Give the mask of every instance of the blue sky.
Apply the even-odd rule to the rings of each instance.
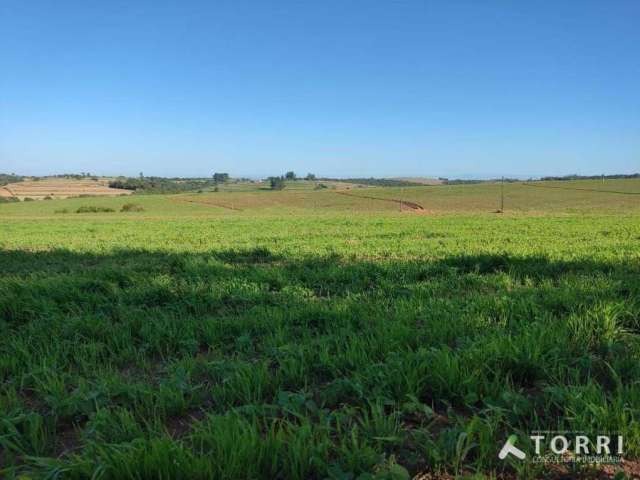
[[[0,171],[30,174],[89,171],[95,174],[129,174],[197,176],[223,170],[238,175],[268,175],[290,170],[327,176],[488,175],[517,175],[626,173],[640,171],[640,1],[623,1],[370,1],[334,0],[312,1],[45,1],[1,0],[0,5]]]

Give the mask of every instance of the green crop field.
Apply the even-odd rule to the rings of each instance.
[[[527,478],[614,474],[616,469],[569,464],[555,468],[515,459],[498,460],[498,452],[509,435],[517,434],[522,450],[533,451],[528,437],[534,430],[622,434],[628,476],[639,470],[640,440],[640,180],[609,180],[504,184],[505,210],[500,215],[500,184],[390,188],[287,189],[275,192],[252,188],[191,194],[71,199],[0,204],[0,477],[98,479],[381,479],[474,477]],[[136,203],[141,211],[120,211],[126,203]]]

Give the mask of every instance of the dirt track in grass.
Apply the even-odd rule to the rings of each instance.
[[[399,205],[401,209],[405,209],[421,211],[425,210],[423,206],[417,203],[398,199],[388,198],[384,198],[371,196],[359,195],[347,192],[339,191],[341,192],[335,192],[336,194],[354,197],[358,198],[376,200],[395,203]]]
[[[237,211],[243,211],[243,209],[220,203],[216,202],[211,202],[199,201],[183,199],[175,198],[170,199],[177,202],[189,203],[208,206],[217,207]]]

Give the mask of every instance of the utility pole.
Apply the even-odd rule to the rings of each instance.
[[[500,210],[502,214],[504,211],[504,176],[502,176],[501,181],[501,205]]]

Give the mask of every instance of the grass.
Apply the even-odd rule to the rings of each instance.
[[[573,191],[564,190],[564,211],[557,205],[544,216],[536,209],[498,215],[487,212],[425,215],[397,211],[394,203],[316,192],[285,192],[227,193],[135,198],[145,210],[134,215],[118,212],[130,199],[91,199],[92,206],[115,209],[115,213],[54,215],[54,209],[77,210],[87,198],[0,205],[0,438],[0,476],[42,478],[362,478],[405,478],[422,471],[461,476],[531,478],[543,475],[542,467],[529,463],[501,462],[496,455],[508,435],[515,433],[524,440],[533,429],[623,433],[627,458],[637,459],[640,452],[640,343],[640,227],[635,206],[615,205],[591,191],[588,203],[576,204]],[[227,195],[240,210],[181,201]],[[481,194],[476,186],[461,186],[470,199]],[[483,203],[495,201],[493,186],[486,186]],[[376,195],[394,197],[394,189],[375,189]],[[335,203],[320,209],[313,201],[321,198]]]

